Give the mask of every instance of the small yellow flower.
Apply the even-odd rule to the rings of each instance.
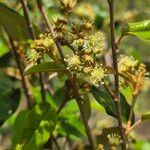
[[[84,40],[82,39],[76,39],[78,40],[74,40],[72,44],[71,44],[75,50],[77,50],[81,47],[83,46],[84,42]]]
[[[95,18],[95,14],[93,8],[90,3],[85,2],[81,3],[78,7],[76,7],[74,11],[75,13],[76,14],[80,17],[89,18],[87,19],[94,20]]]
[[[89,38],[85,40],[83,47],[83,49],[85,52],[86,53],[91,53],[91,52],[95,54],[101,54],[105,46],[104,36],[103,33],[99,32],[96,33],[96,34],[89,36]]]
[[[78,72],[81,68],[81,64],[80,59],[78,55],[74,55],[71,57],[64,60],[66,61],[68,65],[68,69],[78,70]]]
[[[136,60],[131,56],[129,57],[130,56],[121,55],[118,63],[118,68],[120,73],[123,73],[127,71],[132,71],[130,72],[134,71],[138,64],[138,61]]]
[[[90,67],[84,67],[83,71],[84,73],[88,73],[91,72],[92,68]]]
[[[88,55],[83,55],[84,62],[93,62],[94,60],[92,56]]]
[[[118,146],[122,143],[121,136],[119,134],[113,133],[112,134],[108,134],[107,136],[109,144],[112,146],[113,145]]]
[[[63,6],[66,10],[69,9],[68,11],[71,9],[73,9],[77,2],[77,0],[60,0]]]
[[[43,46],[47,48],[49,48],[54,44],[54,40],[48,37],[47,36],[44,40],[43,38]]]
[[[39,39],[35,39],[31,45],[30,48],[31,46],[30,57],[29,55],[30,59],[30,62],[34,62],[35,63],[38,59],[42,58],[42,56],[45,52],[49,51],[49,49],[53,46],[54,42],[54,40],[52,39],[50,34],[46,33],[45,34],[41,34],[39,35]]]
[[[98,85],[100,81],[103,85],[102,79],[104,79],[105,75],[106,77],[104,69],[100,66],[98,67],[96,67],[92,69],[90,76],[90,83],[93,85],[98,86]]]
[[[101,144],[98,145],[96,150],[104,150],[104,146]]]

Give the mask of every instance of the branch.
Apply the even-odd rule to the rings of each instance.
[[[82,103],[81,102],[83,101],[81,97],[80,96],[76,82],[76,80],[74,77],[74,82],[72,79],[71,82],[73,90],[73,93],[78,105],[81,115],[85,128],[85,130],[87,134],[91,147],[92,150],[96,150],[94,139],[92,135],[91,131],[89,127],[87,118],[85,114],[86,114]]]
[[[32,39],[35,39],[35,35],[32,23],[29,16],[29,10],[28,9],[26,0],[21,0],[21,3],[23,8],[24,14],[26,21],[29,31],[30,35],[31,35]]]
[[[125,36],[125,34],[121,34],[116,43],[117,47],[118,49],[122,41]]]
[[[130,132],[142,122],[142,120],[140,119],[132,126],[131,127],[128,131],[128,134]]]
[[[114,69],[116,73],[115,75],[114,73],[115,83],[115,97],[114,99],[116,107],[117,116],[118,124],[120,131],[121,137],[123,141],[122,148],[124,150],[126,149],[126,140],[124,131],[121,118],[121,108],[120,101],[119,86],[119,80],[118,69],[117,54],[117,46],[115,40],[115,31],[114,16],[114,0],[108,0],[109,7],[110,21],[110,25],[111,39],[112,55],[113,59],[113,63]]]
[[[30,35],[32,38],[33,39],[35,39],[35,35],[32,23],[29,16],[29,10],[28,9],[26,0],[21,0],[21,3],[23,8],[25,20],[26,20]],[[46,95],[44,85],[44,79],[42,73],[39,73],[39,79],[41,88],[41,92],[42,100],[45,101],[46,101]],[[40,61],[37,62],[40,63]]]
[[[16,47],[12,39],[9,37],[9,41],[11,45],[12,51],[12,53],[14,57],[20,72],[22,84],[25,94],[27,102],[28,108],[31,109],[33,105],[33,101],[34,102],[31,92],[27,89],[29,89],[27,83],[27,81],[24,75],[23,76],[23,71],[22,64],[20,60],[20,56],[19,58],[16,48]]]
[[[135,96],[133,93],[133,99],[132,100],[130,112],[128,122],[127,122],[125,134],[128,135],[131,125],[131,123],[133,115],[134,107],[136,103],[137,93]]]

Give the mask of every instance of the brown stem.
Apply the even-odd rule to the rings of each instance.
[[[85,114],[86,114],[82,103],[83,100],[82,99],[80,96],[77,85],[76,84],[76,79],[72,80],[71,81],[72,86],[73,90],[73,93],[78,105],[81,115],[85,128],[86,134],[87,132],[88,139],[90,143],[91,147],[92,150],[96,150],[96,148],[93,136],[92,135],[91,131],[89,127],[87,118]]]
[[[27,5],[27,1],[25,0],[21,0],[22,8],[23,6],[24,16],[29,30],[30,36],[33,38],[31,39],[35,39],[35,35],[32,22],[31,21],[29,14],[29,11]],[[42,100],[45,101],[46,101],[46,95],[44,85],[44,79],[42,73],[39,73],[39,79],[41,88],[41,92]],[[40,61],[37,62],[40,63]]]
[[[28,106],[29,109],[31,109],[34,101],[31,93],[28,89],[29,89],[28,86],[27,81],[24,75],[23,74],[23,70],[22,65],[20,60],[20,56],[19,58],[16,48],[16,47],[12,39],[9,37],[10,45],[11,43],[12,53],[15,59],[20,72],[22,84],[25,94]]]
[[[130,112],[128,121],[126,127],[126,131],[125,132],[127,136],[128,134],[131,126],[131,122],[132,120],[134,107],[136,103],[137,93],[135,96],[133,93],[133,99],[132,100]]]
[[[30,35],[31,35],[32,39],[35,39],[35,35],[32,22],[31,21],[29,15],[29,10],[28,9],[26,0],[21,0],[21,3],[23,8],[24,14],[26,21],[29,31]]]
[[[110,24],[111,40],[112,54],[113,60],[113,64],[116,74],[114,74],[115,82],[115,97],[114,99],[116,107],[117,116],[118,124],[120,131],[121,137],[123,141],[122,148],[124,150],[126,150],[126,141],[125,134],[122,123],[121,116],[121,108],[120,101],[119,86],[119,80],[118,69],[117,54],[117,46],[115,40],[115,31],[114,16],[114,0],[108,0],[109,8],[110,20]]]
[[[126,34],[121,34],[116,43],[117,44],[117,48],[119,48],[119,46],[121,43],[121,42],[123,39],[125,35]]]

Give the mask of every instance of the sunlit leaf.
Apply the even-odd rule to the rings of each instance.
[[[0,38],[0,57],[6,54],[9,50],[8,48]]]
[[[97,101],[98,103],[104,107],[107,114],[116,118],[117,118],[116,107],[114,101],[108,94],[96,87],[93,87],[91,91],[94,97]],[[127,122],[129,116],[130,110],[130,106],[127,102],[125,97],[121,92],[120,96],[120,100],[122,113],[122,120],[125,122]],[[132,123],[134,121],[134,117],[133,119]]]
[[[123,31],[124,34],[129,34],[134,35],[144,40],[150,40],[150,20],[145,20],[143,21],[134,23],[130,23],[124,26],[122,31]]]
[[[150,111],[147,112],[141,115],[141,119],[144,121],[145,120],[150,120]]]
[[[22,145],[23,143],[23,150],[38,150],[42,148],[43,144],[45,144],[48,140],[50,138],[51,134],[55,127],[57,119],[56,112],[50,108],[49,104],[47,103],[44,103],[37,105],[30,111],[24,111],[19,114],[16,119],[13,128],[13,147],[15,148],[18,144]]]

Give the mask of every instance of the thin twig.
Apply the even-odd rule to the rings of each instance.
[[[86,114],[82,103],[81,102],[83,101],[81,97],[80,96],[76,82],[76,79],[70,81],[72,82],[71,85],[72,83],[73,93],[75,98],[77,102],[81,115],[85,128],[85,130],[87,134],[91,147],[92,150],[96,150],[96,148],[93,136],[92,135],[91,131],[89,127],[87,118],[85,114]]]
[[[27,102],[28,108],[31,109],[34,101],[31,93],[28,89],[29,89],[27,83],[25,76],[23,75],[23,71],[22,64],[20,60],[20,56],[19,58],[16,48],[16,47],[12,39],[9,37],[9,40],[11,45],[12,51],[12,53],[14,57],[20,72],[22,84],[25,94]]]
[[[123,141],[122,148],[124,150],[126,149],[126,141],[125,134],[122,123],[121,116],[121,108],[120,101],[119,86],[119,80],[118,69],[117,54],[117,46],[115,40],[115,31],[114,16],[114,0],[108,0],[109,8],[110,20],[110,24],[111,40],[112,54],[113,60],[113,64],[116,74],[114,74],[115,82],[115,97],[114,99],[116,107],[117,116],[118,124],[120,131],[121,137]]]
[[[133,113],[134,109],[134,107],[136,103],[137,94],[135,95],[133,95],[131,106],[130,111],[128,122],[127,122],[125,134],[127,135],[129,132],[131,125],[133,115],[134,111]]]
[[[134,111],[134,105],[135,107],[137,97],[140,90],[141,82],[141,76],[142,78],[145,71],[143,72],[141,72],[138,77],[136,81],[136,86],[134,88],[132,101],[131,106],[129,117],[126,127],[126,134],[127,134],[129,129],[130,129],[132,119]]]
[[[26,21],[29,31],[30,35],[31,35],[32,39],[35,39],[35,35],[32,22],[31,21],[29,15],[29,10],[28,9],[26,0],[21,0],[21,3],[23,8],[24,14]]]
[[[33,28],[33,24],[32,23],[29,15],[29,11],[27,5],[27,1],[25,0],[21,0],[21,3],[23,8],[25,20],[26,20],[30,35],[32,38],[33,39],[35,39],[35,33]],[[42,100],[45,101],[46,101],[46,95],[44,85],[44,79],[42,73],[39,73],[39,79],[41,88],[41,92]],[[40,61],[37,62],[40,63]]]
[[[125,36],[125,34],[121,34],[116,43],[117,47],[118,49],[122,41]]]
[[[142,122],[142,120],[140,119],[132,126],[131,127],[128,132],[129,133],[130,132]]]

